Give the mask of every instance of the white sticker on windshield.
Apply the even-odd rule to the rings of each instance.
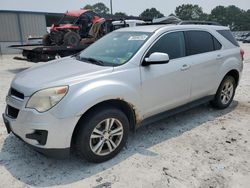
[[[138,35],[134,36],[130,36],[128,40],[131,41],[143,41],[147,39],[149,37],[146,35]]]

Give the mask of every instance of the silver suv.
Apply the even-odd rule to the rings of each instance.
[[[243,70],[243,52],[227,27],[199,25],[153,25],[120,29],[107,35],[77,55],[57,60],[31,68],[18,74],[13,80],[6,100],[7,104],[6,111],[3,115],[4,121],[9,133],[11,132],[39,151],[51,155],[64,156],[69,153],[72,148],[83,157],[89,161],[96,162],[102,162],[112,158],[123,148],[128,137],[129,130],[133,130],[150,121],[164,117],[171,112],[195,105],[210,101],[215,108],[222,109],[228,107],[232,101]]]

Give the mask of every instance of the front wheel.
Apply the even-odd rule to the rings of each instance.
[[[88,113],[84,119],[79,122],[80,123],[77,135],[76,142],[76,148],[78,153],[84,158],[88,161],[98,163],[106,161],[112,158],[119,153],[119,152],[124,146],[126,142],[128,137],[129,127],[129,123],[128,119],[124,113],[118,109],[113,108],[103,109],[105,108],[92,112],[94,113]]]
[[[231,103],[233,100],[235,94],[236,86],[236,82],[234,78],[235,77],[230,76],[226,76],[221,83],[213,101],[211,103],[214,107],[220,109],[224,109],[228,107]]]

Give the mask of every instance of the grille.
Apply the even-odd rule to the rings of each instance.
[[[18,117],[19,111],[19,110],[11,106],[7,105],[7,114],[10,118],[15,119]]]
[[[23,100],[24,98],[24,94],[19,92],[19,91],[16,90],[12,88],[10,90],[10,95]]]

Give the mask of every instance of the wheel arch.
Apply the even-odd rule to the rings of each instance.
[[[225,78],[227,76],[231,76],[235,79],[236,83],[236,86],[238,86],[240,78],[240,72],[236,69],[230,69],[224,73],[221,73],[221,76],[219,80],[218,81],[215,92],[216,94],[221,84]]]
[[[239,72],[235,69],[230,70],[226,75],[225,75],[223,79],[227,76],[231,76],[235,79],[237,87],[239,83],[240,76]]]
[[[88,117],[88,114],[96,110],[109,107],[114,107],[120,109],[127,117],[129,121],[130,130],[134,131],[136,129],[136,125],[140,123],[140,120],[138,120],[138,115],[136,115],[136,111],[133,105],[121,99],[110,99],[96,104],[90,108],[81,116],[74,129],[71,140],[71,147],[74,145],[75,141],[76,135],[78,131],[81,126],[80,122]]]

